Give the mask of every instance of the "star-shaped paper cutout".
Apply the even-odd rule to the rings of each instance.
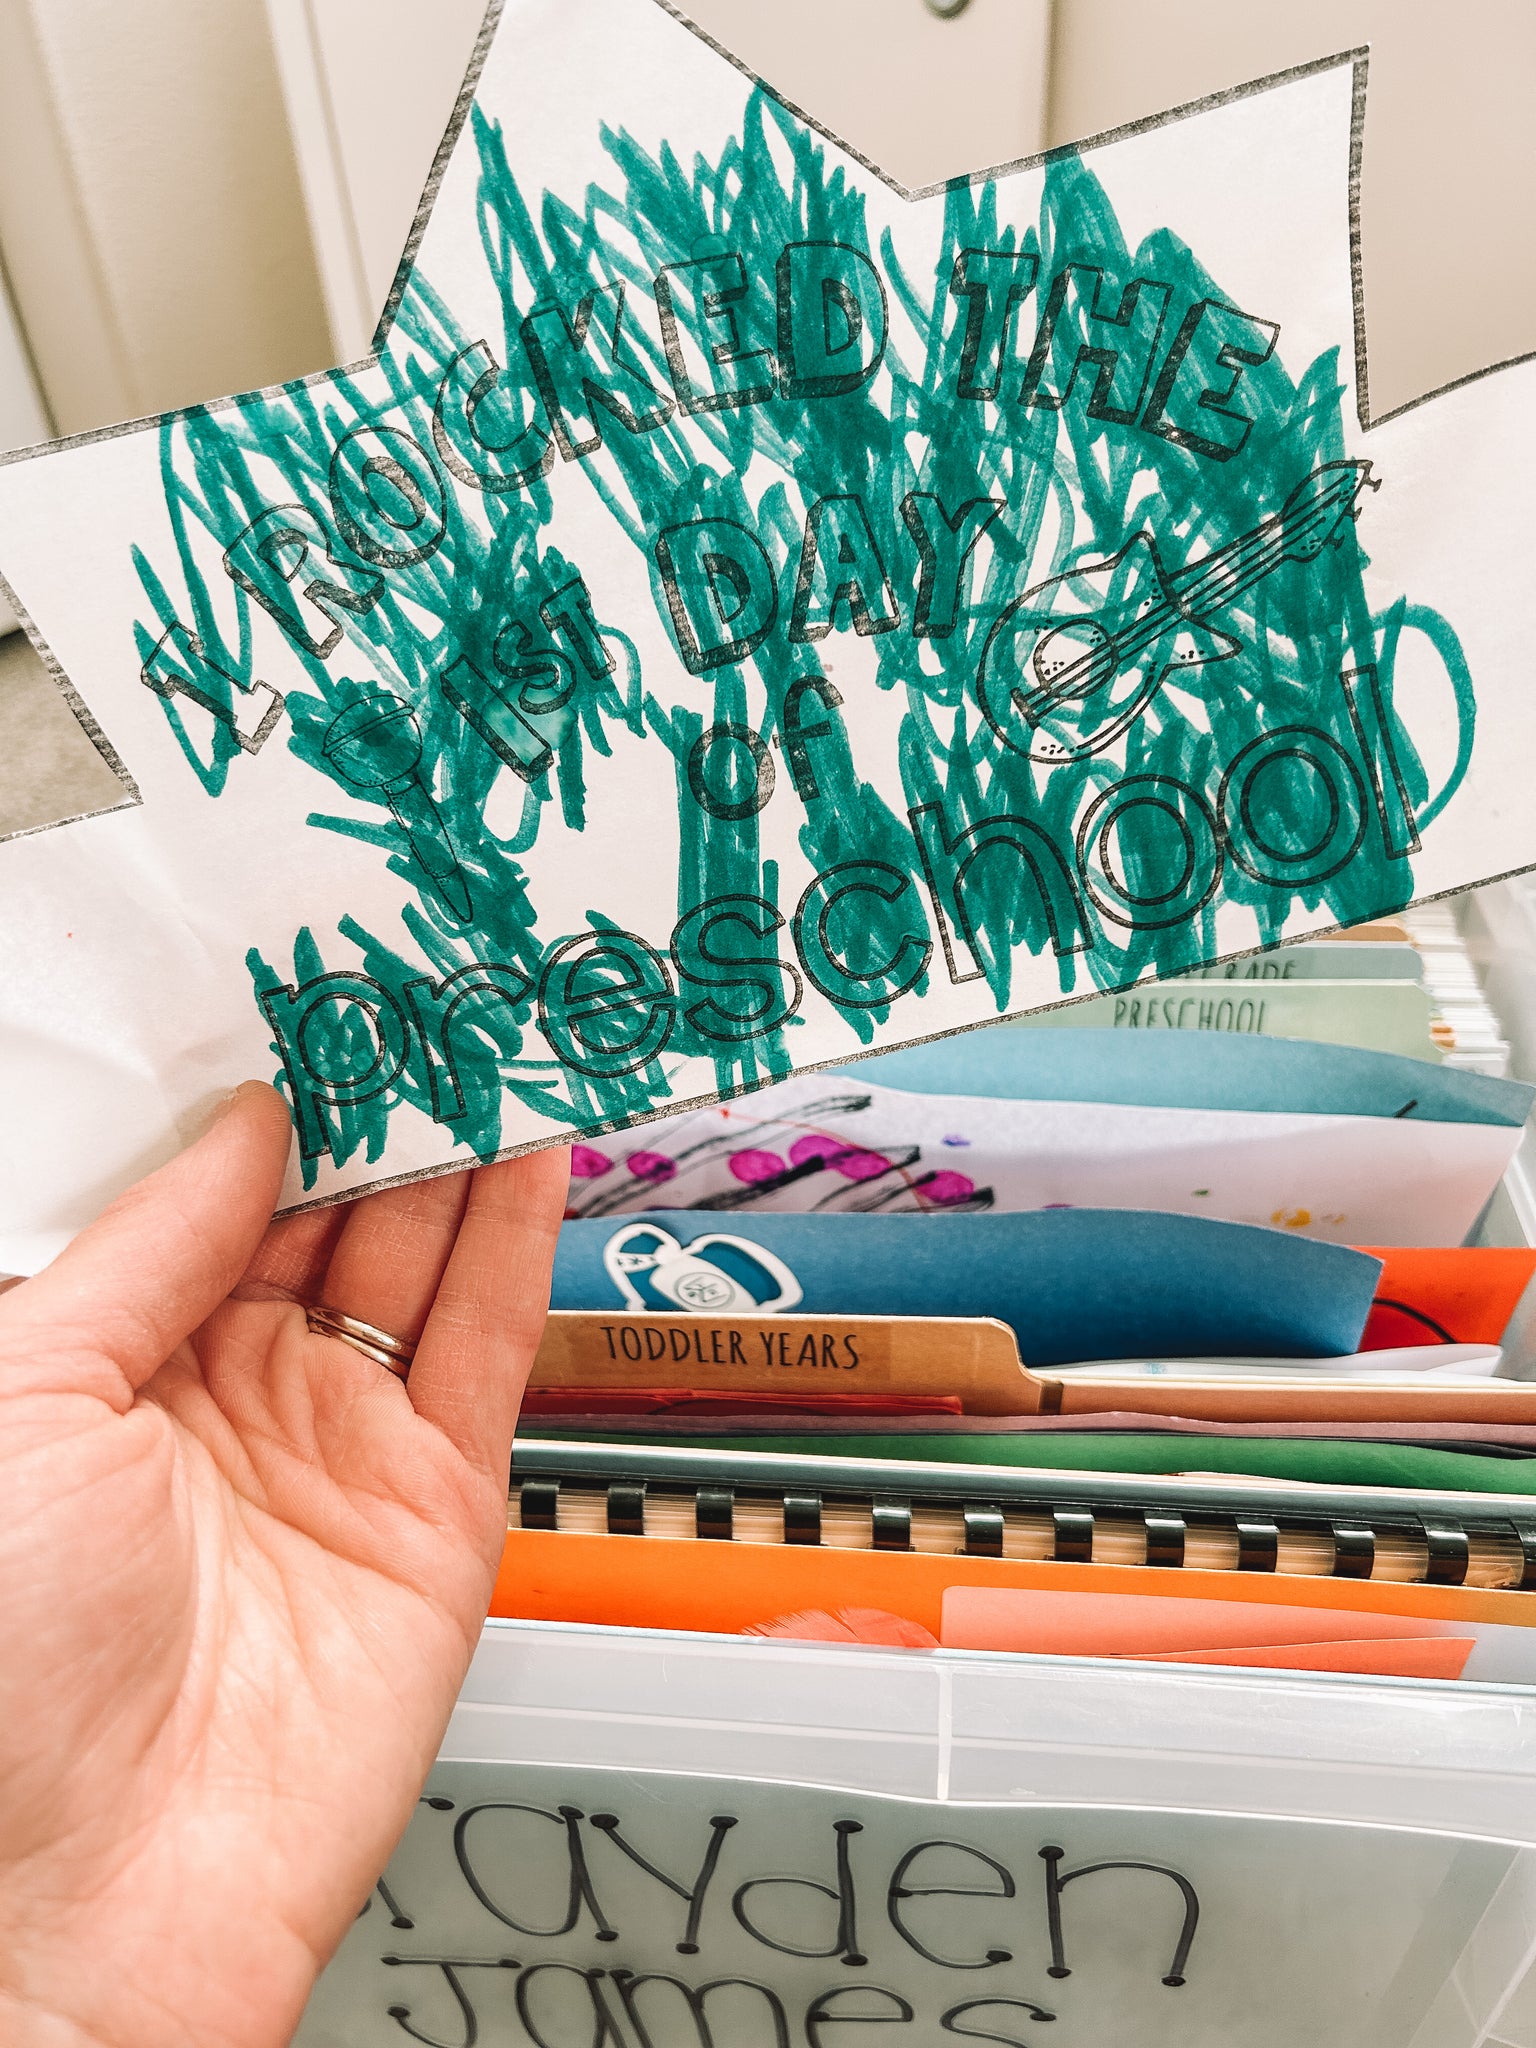
[[[318,1200],[666,1112],[800,1070],[1377,914],[1536,861],[1524,790],[1533,737],[1522,670],[1532,373],[1525,363],[1368,424],[1354,205],[1365,59],[1337,57],[1072,150],[910,194],[776,96],[660,0],[516,0],[490,17],[368,364],[47,449],[0,467],[0,569],[57,677],[124,783],[121,808],[5,845],[8,1184],[0,1263],[35,1259],[168,1144],[212,1092],[255,1070],[281,1078],[301,1136],[288,1199]]]

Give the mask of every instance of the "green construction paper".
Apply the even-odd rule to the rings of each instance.
[[[1437,1062],[1444,1056],[1430,1036],[1432,1001],[1423,986],[1407,980],[1283,980],[1218,986],[1202,979],[1176,978],[1009,1021],[1012,1029],[1088,1028],[1199,1031],[1292,1038],[1363,1048]]]
[[[872,1459],[909,1462],[1151,1474],[1218,1472],[1336,1486],[1366,1486],[1490,1493],[1536,1494],[1536,1460],[1464,1454],[1405,1445],[1313,1439],[1228,1439],[1131,1433],[1074,1437],[1017,1434],[946,1436],[859,1434],[772,1436],[626,1435],[582,1432],[582,1441],[643,1443],[646,1447],[749,1452],[761,1455]],[[533,1428],[519,1432],[526,1439],[570,1440],[571,1432]]]

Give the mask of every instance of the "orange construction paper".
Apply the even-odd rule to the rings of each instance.
[[[1451,1680],[1460,1678],[1476,1638],[1449,1637],[1361,1641],[1335,1641],[1212,1650],[1194,1650],[1159,1653],[1139,1661],[1339,1673]]]
[[[808,1610],[787,1614],[744,1632],[750,1635],[776,1639],[930,1649],[940,1647],[937,1639],[929,1630],[885,1610],[846,1607],[836,1611]]]
[[[941,1640],[949,1648],[1018,1651],[1048,1655],[1149,1656],[1213,1652],[1287,1642],[1299,1644],[1339,1641],[1341,1632],[1336,1612],[1305,1605],[1290,1606],[1245,1600],[1241,1589],[1217,1603],[1203,1598],[1148,1597],[1144,1594],[962,1586],[952,1586],[943,1598]],[[1351,1639],[1400,1639],[1437,1635],[1444,1623],[1378,1612],[1353,1611],[1348,1632]]]
[[[1447,1342],[1498,1344],[1536,1270],[1536,1249],[1475,1247],[1433,1248],[1358,1248],[1385,1263],[1361,1343],[1362,1351]]]
[[[736,1634],[796,1609],[859,1606],[885,1609],[941,1636],[944,1594],[952,1587],[1039,1589],[1078,1593],[1116,1593],[1323,1610],[1352,1617],[1339,1634],[1360,1636],[1360,1614],[1520,1626],[1536,1625],[1536,1600],[1526,1593],[1133,1566],[1081,1565],[714,1541],[509,1530],[490,1611],[499,1617]]]

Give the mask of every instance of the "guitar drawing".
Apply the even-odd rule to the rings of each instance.
[[[1019,596],[997,619],[983,649],[978,685],[980,708],[1004,745],[1042,765],[1059,765],[1100,755],[1139,717],[1166,679],[1241,653],[1241,642],[1210,624],[1208,618],[1287,561],[1312,562],[1358,515],[1361,492],[1380,487],[1368,461],[1345,460],[1322,465],[1296,486],[1279,512],[1177,574],[1168,572],[1153,536],[1139,533],[1114,556],[1045,580]]]

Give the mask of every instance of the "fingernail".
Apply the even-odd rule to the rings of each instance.
[[[184,1143],[193,1144],[217,1126],[247,1093],[265,1085],[259,1082],[248,1080],[200,1106],[183,1120]]]

